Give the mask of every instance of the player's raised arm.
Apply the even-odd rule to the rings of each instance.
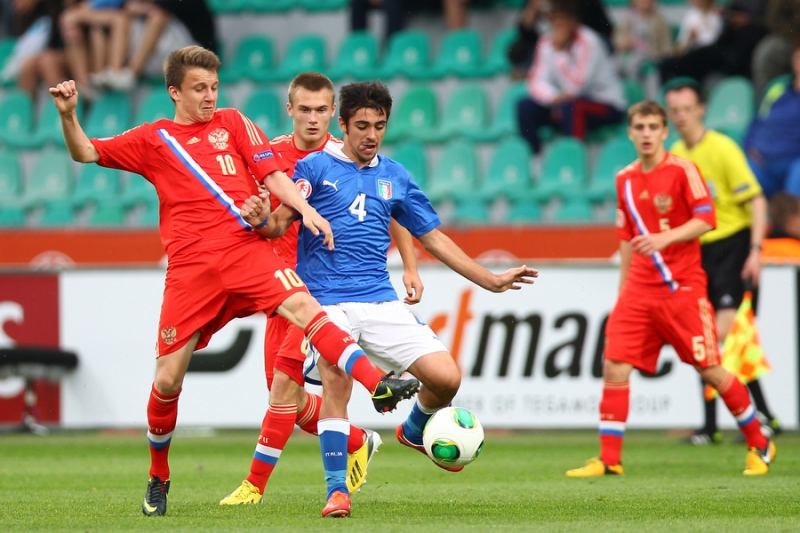
[[[402,278],[407,294],[403,301],[407,304],[412,305],[420,302],[424,290],[424,286],[417,270],[417,259],[412,237],[408,230],[402,227],[393,217],[390,222],[389,232],[399,251],[404,267],[404,272]]]
[[[49,91],[59,112],[65,143],[73,160],[83,163],[95,162],[99,160],[99,153],[80,126],[75,110],[78,102],[78,93],[74,79],[60,83],[55,87],[50,87]]]
[[[539,271],[523,266],[515,268],[498,275],[487,270],[472,259],[448,237],[436,228],[418,237],[418,238],[426,250],[453,270],[467,279],[483,288],[492,292],[503,292],[510,289],[517,290],[521,288],[521,283],[532,284],[537,276]]]

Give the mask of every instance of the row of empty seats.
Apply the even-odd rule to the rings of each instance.
[[[379,44],[374,36],[367,32],[352,32],[344,39],[331,63],[326,56],[327,44],[322,34],[301,34],[295,36],[288,42],[280,64],[275,61],[275,44],[270,37],[258,34],[244,37],[237,44],[231,58],[223,62],[220,80],[227,81],[251,80],[256,82],[287,81],[300,72],[310,71],[323,72],[335,81],[345,78],[360,79],[390,79],[401,76],[413,79],[440,79],[449,75],[465,78],[489,77],[509,72],[511,66],[507,57],[508,48],[517,35],[517,29],[504,30],[496,33],[484,55],[484,43],[480,33],[472,28],[445,33],[437,53],[433,52],[428,33],[412,30],[396,32],[391,38],[386,53],[381,57]]]

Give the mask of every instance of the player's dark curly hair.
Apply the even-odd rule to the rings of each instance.
[[[361,82],[345,85],[340,89],[339,98],[339,114],[345,125],[349,125],[349,119],[360,109],[366,108],[374,110],[385,115],[387,122],[390,116],[392,105],[392,98],[388,89],[385,85],[379,82]]]
[[[218,72],[220,67],[220,61],[217,55],[213,52],[199,46],[189,46],[173,51],[166,60],[163,67],[166,88],[173,87],[180,88],[184,79],[186,71],[191,68],[199,68],[213,72]]]

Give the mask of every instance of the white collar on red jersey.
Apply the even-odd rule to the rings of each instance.
[[[344,154],[343,149],[343,143],[332,140],[329,140],[325,145],[323,151],[342,161],[354,163],[354,161]],[[370,167],[374,167],[378,165],[379,161],[378,154],[372,159],[368,165]]]

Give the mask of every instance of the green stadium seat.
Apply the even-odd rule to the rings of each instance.
[[[159,209],[158,205],[151,205],[146,208],[140,215],[137,220],[135,225],[142,227],[158,227],[160,219],[159,216]]]
[[[626,99],[627,105],[630,106],[646,99],[645,91],[643,86],[638,80],[632,79],[623,79],[622,81],[624,94]]]
[[[218,90],[217,105],[217,109],[228,108],[232,107],[231,103],[228,97],[228,93],[222,90]]]
[[[507,8],[520,9],[526,5],[527,0],[499,0],[499,4]]]
[[[249,118],[271,139],[288,132],[284,126],[284,118],[286,115],[286,111],[275,92],[269,89],[257,89],[248,96],[242,108],[242,112]]]
[[[0,73],[2,72],[8,59],[11,57],[16,43],[16,38],[5,38],[0,40]],[[0,78],[0,84],[7,86],[11,86],[15,85],[16,80],[12,79],[4,80]]]
[[[378,45],[374,36],[368,32],[353,32],[347,36],[340,46],[338,54],[334,63],[328,72],[328,76],[335,81],[348,77],[360,80],[372,78],[378,66]]]
[[[427,77],[434,78],[441,78],[445,76],[452,75],[463,78],[483,76],[482,47],[482,36],[477,30],[465,29],[446,33],[442,41],[439,53],[433,65],[427,72]]]
[[[67,202],[50,201],[45,203],[45,210],[38,222],[38,225],[44,227],[61,227],[74,225],[75,221],[75,214],[71,205]]]
[[[76,208],[81,208],[89,203],[102,204],[111,202],[115,203],[118,199],[119,195],[121,179],[121,173],[119,170],[102,167],[95,164],[87,164],[81,166],[79,173],[75,190],[72,196],[72,205]]]
[[[518,37],[519,33],[516,28],[512,28],[499,31],[494,36],[485,61],[480,70],[482,76],[489,77],[510,72],[512,67],[510,60],[508,58],[508,51],[511,45]]]
[[[132,174],[129,177],[128,185],[122,193],[119,199],[120,205],[126,209],[141,205],[148,207],[154,206],[158,207],[158,196],[153,185],[141,176]]]
[[[458,202],[453,212],[452,217],[454,223],[460,225],[483,225],[489,223],[489,213],[485,204],[482,200],[475,198],[467,198]]]
[[[175,115],[175,105],[167,92],[162,89],[153,89],[147,95],[140,104],[134,123],[138,125],[147,122],[153,122],[165,118],[172,120]]]
[[[485,131],[488,127],[488,103],[486,93],[480,85],[463,85],[456,89],[451,95],[448,101],[439,127],[434,130],[423,130],[413,135],[427,142],[443,142],[452,137],[463,135],[469,137],[473,133]]]
[[[241,0],[244,4],[244,10],[251,10],[260,13],[271,13],[284,12],[290,10],[298,4],[297,0]]]
[[[533,198],[539,201],[546,201],[555,196],[566,199],[582,195],[586,180],[587,170],[587,156],[583,143],[571,137],[562,137],[552,143],[544,156],[542,167],[542,175],[532,192]]]
[[[511,134],[518,134],[517,109],[517,105],[520,100],[528,96],[528,91],[524,82],[516,82],[510,85],[500,99],[497,108],[490,126],[484,129],[471,132],[466,135],[473,140],[483,142],[494,141],[504,136]]]
[[[737,142],[741,142],[748,127],[753,118],[755,105],[753,88],[751,83],[748,79],[741,77],[730,77],[725,79],[713,89],[710,95],[705,116],[707,127],[721,132],[731,137]]]
[[[514,200],[529,195],[532,184],[530,169],[530,163],[531,155],[529,145],[522,139],[518,137],[510,137],[497,144],[485,177],[478,192],[479,196],[483,199],[489,201],[501,196],[509,200]]]
[[[511,224],[528,224],[537,223],[542,221],[542,213],[538,204],[530,200],[521,200],[514,203],[507,212],[504,218],[504,222]]]
[[[208,6],[211,11],[216,14],[231,14],[240,12],[245,9],[248,0],[207,0]]]
[[[26,221],[25,210],[20,206],[8,205],[4,207],[0,207],[0,228],[15,228],[24,226]]]
[[[10,91],[0,104],[0,142],[15,148],[23,148],[31,141],[33,120],[33,102],[28,94],[20,91]]]
[[[425,192],[433,203],[438,203],[443,200],[448,199],[461,200],[473,194],[477,187],[477,180],[478,168],[476,157],[476,147],[469,141],[459,139],[446,145],[439,157],[438,162],[431,177],[431,182]]]
[[[0,151],[0,206],[7,206],[18,205],[22,191],[22,185],[23,181],[20,163],[17,155],[15,151]]]
[[[427,160],[424,146],[418,141],[409,141],[396,145],[392,153],[391,158],[405,167],[416,183],[424,190],[427,186],[428,178]]]
[[[219,73],[219,80],[223,83],[237,82],[244,79],[249,79],[257,82],[268,80],[274,67],[273,60],[273,43],[270,38],[260,35],[250,35],[239,41],[233,59],[227,66],[223,65]]]
[[[604,142],[626,132],[627,126],[627,122],[624,118],[620,124],[602,126],[588,133],[587,140],[590,142]],[[647,98],[642,84],[637,80],[631,79],[623,79],[622,84],[626,102],[628,107]]]
[[[556,213],[554,218],[554,222],[560,224],[584,224],[593,222],[594,216],[593,211],[590,204],[587,200],[579,198],[572,198],[563,204]]]
[[[272,81],[288,81],[298,74],[306,71],[325,72],[326,54],[325,56],[326,44],[321,35],[311,34],[302,34],[293,37],[288,44],[283,60],[278,69],[273,70],[268,79]]]
[[[437,101],[435,92],[429,86],[417,86],[411,88],[402,96],[398,105],[393,111],[386,130],[385,142],[391,143],[407,136],[417,137],[421,133],[433,130],[437,119]]]
[[[49,202],[67,205],[71,209],[70,197],[73,185],[73,163],[66,150],[48,150],[39,154],[19,203],[27,210]]]
[[[298,0],[298,5],[308,11],[336,11],[344,9],[350,4],[350,0]]]
[[[592,201],[601,201],[616,198],[616,174],[625,167],[636,160],[637,155],[632,143],[627,138],[619,137],[608,142],[603,146],[599,155],[587,189],[584,196]]]
[[[101,138],[110,137],[121,133],[130,128],[131,106],[130,99],[127,94],[110,92],[104,94],[94,102],[87,116],[85,132],[91,138]]]
[[[28,140],[20,143],[19,147],[24,148],[40,148],[47,144],[52,144],[63,148],[64,142],[60,114],[52,101],[47,101],[42,109],[41,117],[39,119],[35,130]],[[83,101],[79,99],[76,111],[79,121],[82,121],[83,109]]]
[[[426,78],[429,66],[430,50],[430,43],[428,35],[424,32],[420,31],[405,30],[394,33],[390,39],[383,67],[376,72],[376,78],[389,79],[398,76],[405,76],[412,79]]]
[[[118,204],[114,202],[106,202],[97,205],[89,218],[88,222],[89,226],[96,227],[119,227],[125,224],[126,215],[124,209]]]

